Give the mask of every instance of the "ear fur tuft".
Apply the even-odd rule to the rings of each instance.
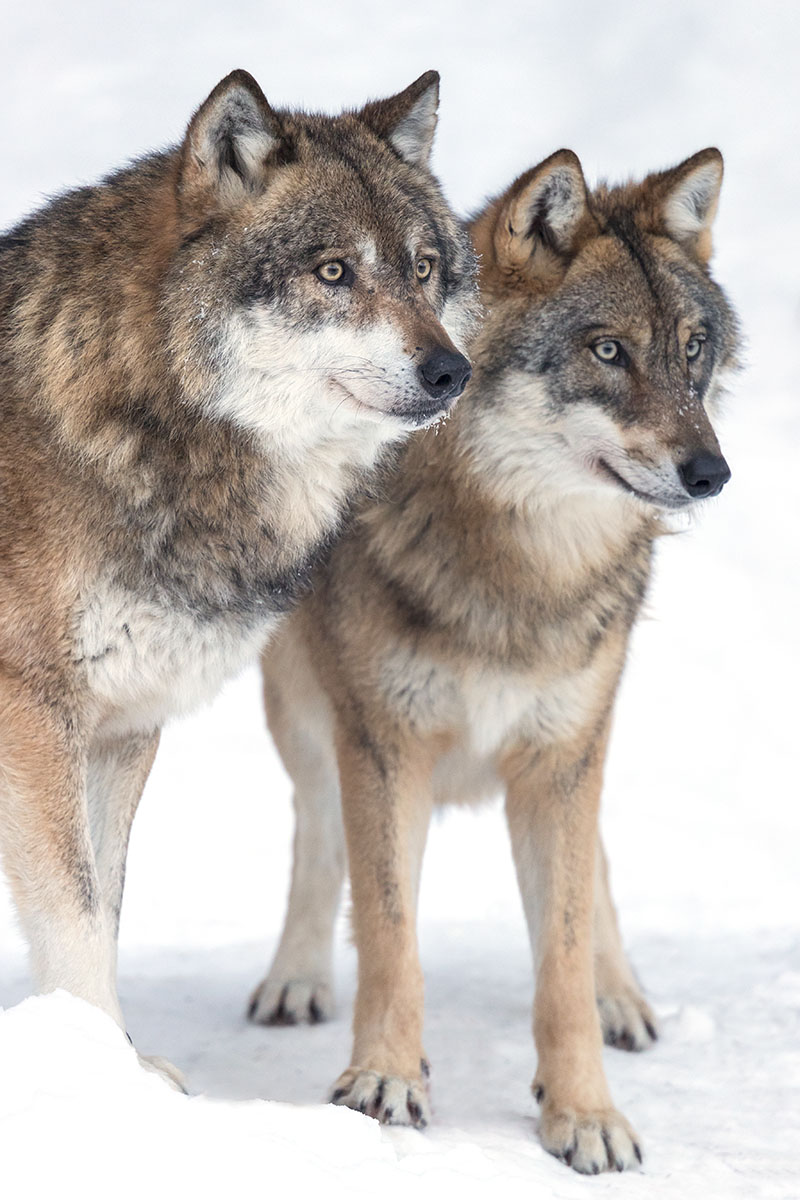
[[[428,163],[436,127],[439,96],[439,73],[429,70],[403,91],[390,98],[368,103],[357,115],[379,136],[390,143],[400,157],[411,164],[423,166]]]
[[[662,216],[668,235],[706,263],[711,255],[711,229],[717,209],[723,176],[723,161],[721,153],[715,148],[709,148],[694,155],[672,170],[663,173],[659,181],[663,193]]]
[[[496,204],[497,215],[494,228],[493,247],[497,262],[501,269],[539,273],[550,273],[563,267],[563,260],[572,253],[589,216],[587,189],[580,161],[572,151],[563,148],[518,178]]]
[[[244,191],[256,189],[264,183],[267,170],[267,160],[280,143],[281,133],[279,122],[254,78],[245,70],[236,70],[221,80],[191,119],[182,148],[181,191],[185,197],[224,200],[234,199]]]

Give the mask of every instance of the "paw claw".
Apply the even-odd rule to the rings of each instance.
[[[634,1134],[624,1117],[613,1109],[581,1111],[570,1108],[557,1109],[545,1104],[539,1124],[541,1141],[545,1149],[581,1174],[594,1175],[606,1170],[620,1171],[634,1166],[637,1158],[641,1163],[641,1154]]]
[[[396,1076],[382,1075],[372,1070],[360,1070],[351,1068],[341,1077],[331,1095],[331,1103],[342,1104],[375,1118],[384,1124],[405,1124],[421,1130],[427,1127],[429,1116],[428,1102],[423,1080],[411,1080]]]
[[[253,992],[247,1010],[248,1019],[259,1024],[271,1026],[292,1026],[303,1023],[316,1024],[327,1020],[333,1013],[332,990],[328,980],[321,978],[302,978],[286,980],[266,978]]]
[[[656,1019],[648,1003],[640,993],[631,986],[615,992],[604,993],[598,996],[597,1001],[605,1043],[622,1050],[639,1052],[650,1047],[658,1038]]]

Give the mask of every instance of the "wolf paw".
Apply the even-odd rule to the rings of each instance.
[[[654,1013],[640,992],[632,988],[625,988],[615,993],[606,993],[598,996],[597,1001],[605,1044],[629,1051],[641,1051],[650,1047],[658,1038],[657,1023]]]
[[[253,991],[248,1008],[248,1018],[255,1023],[266,1025],[293,1025],[301,1023],[315,1024],[328,1020],[333,1014],[333,996],[331,984],[325,979],[304,978],[285,980],[268,977]]]
[[[174,1090],[184,1094],[188,1094],[184,1077],[180,1070],[167,1060],[159,1056],[148,1056],[138,1055],[139,1061],[143,1068],[159,1076]]]
[[[409,1125],[419,1129],[426,1128],[430,1118],[429,1102],[424,1081],[389,1075],[382,1075],[375,1071],[350,1068],[337,1080],[330,1097],[330,1103],[344,1105],[374,1118],[384,1124]]]
[[[603,1171],[622,1171],[642,1163],[642,1155],[637,1136],[623,1115],[611,1108],[587,1112],[581,1112],[571,1109],[550,1107],[544,1100],[539,1125],[539,1135],[544,1148],[578,1172],[584,1174],[598,1174]],[[533,1087],[538,1099],[542,1094],[542,1089]]]

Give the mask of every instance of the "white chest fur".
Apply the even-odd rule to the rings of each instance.
[[[530,672],[516,672],[469,666],[459,670],[457,665],[439,665],[399,656],[386,668],[385,679],[392,675],[404,684],[399,694],[408,717],[420,730],[452,732],[457,737],[454,747],[438,764],[434,780],[439,802],[468,801],[481,798],[498,787],[495,765],[502,750],[522,740],[541,747],[568,740],[578,732],[592,710],[597,688],[593,667],[545,680]],[[409,695],[413,697],[411,712],[407,709]]]
[[[568,674],[545,682],[528,673],[517,673],[488,670],[472,670],[461,681],[460,693],[463,707],[463,727],[466,741],[473,752],[479,756],[493,756],[511,741],[523,738],[541,745],[549,745],[569,738],[579,731],[592,699],[591,670]]]
[[[104,727],[116,733],[159,728],[169,717],[183,714],[210,700],[225,681],[255,657],[280,619],[274,614],[267,614],[260,620],[247,623],[233,616],[202,621],[191,614],[111,585],[97,590],[84,609],[77,633],[77,656],[84,664],[91,693],[103,716]]]

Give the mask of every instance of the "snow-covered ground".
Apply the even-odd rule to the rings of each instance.
[[[427,980],[426,1046],[432,1059],[435,1123],[427,1133],[383,1130],[363,1116],[317,1103],[347,1060],[355,959],[342,922],[338,959],[340,1015],[326,1027],[264,1030],[244,1023],[245,997],[263,972],[279,931],[287,885],[291,826],[289,788],[263,731],[255,670],[231,685],[213,708],[168,730],[134,829],[121,937],[121,993],[132,1037],[143,1052],[164,1054],[185,1070],[193,1096],[182,1097],[139,1069],[127,1042],[104,1017],[66,995],[28,1000],[25,957],[5,891],[0,899],[0,1144],[0,1188],[15,1200],[70,1193],[105,1196],[344,1194],[585,1197],[589,1193],[658,1200],[800,1197],[800,790],[797,783],[800,416],[794,375],[800,320],[798,8],[793,3],[543,3],[413,0],[392,7],[369,3],[142,0],[134,5],[34,0],[5,5],[0,53],[5,100],[0,107],[0,224],[7,224],[61,186],[91,179],[126,157],[179,137],[186,118],[218,78],[236,65],[250,68],[275,103],[334,109],[401,88],[430,65],[443,72],[436,164],[455,204],[465,211],[561,144],[577,150],[591,178],[625,176],[669,164],[711,143],[722,147],[728,167],[718,225],[716,271],[739,306],[749,338],[749,368],[736,385],[722,439],[734,479],[693,530],[662,545],[649,619],[637,632],[618,712],[603,817],[616,895],[633,957],[663,1022],[663,1040],[644,1056],[605,1051],[612,1091],[644,1140],[643,1172],[582,1180],[542,1152],[536,1141],[528,952],[503,824],[498,809],[444,814],[432,832],[421,901],[421,944]]]

